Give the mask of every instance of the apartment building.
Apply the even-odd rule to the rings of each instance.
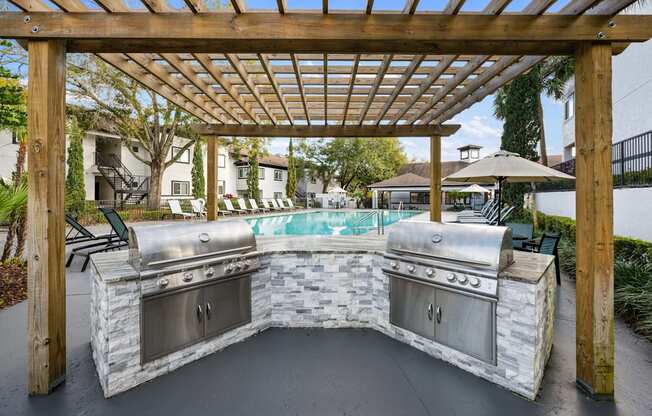
[[[139,159],[148,160],[147,154],[138,141],[124,141],[118,136],[106,132],[93,130],[87,132],[83,139],[84,159],[84,174],[87,200],[103,201],[126,200],[133,202],[146,199],[149,191],[150,169],[148,165]],[[165,170],[162,182],[162,199],[179,199],[192,198],[191,172],[194,147],[182,150],[188,139],[176,137],[167,159],[169,160],[183,150],[180,158]],[[220,148],[217,159],[218,185],[218,195],[248,196],[247,178],[249,173],[249,160],[245,151],[238,155],[226,148]],[[285,157],[277,155],[267,155],[259,159],[259,178],[262,198],[286,198],[286,190],[288,163]],[[0,177],[10,178],[15,165],[18,146],[15,135],[8,131],[0,131]],[[203,144],[204,166],[205,176],[207,171],[207,149]],[[317,182],[303,187],[321,187]]]

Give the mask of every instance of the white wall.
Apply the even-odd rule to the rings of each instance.
[[[650,220],[650,212],[652,208],[652,188],[625,188],[614,190],[614,235],[637,238],[652,242],[652,220]],[[563,192],[543,192],[536,195],[537,209],[545,214],[562,216],[575,219],[575,191],[567,191]]]
[[[261,198],[269,199],[274,197],[274,193],[281,193],[283,198],[286,195],[287,169],[260,165],[259,167],[264,170],[264,177],[260,179],[259,186],[261,193]],[[246,179],[237,178],[237,167],[235,167],[236,186],[236,190],[242,193],[247,191],[248,188]],[[278,170],[282,172],[282,180],[278,181],[274,179],[274,170]]]
[[[10,180],[15,167],[18,148],[18,144],[12,144],[12,133],[8,130],[2,130],[0,133],[0,177]]]

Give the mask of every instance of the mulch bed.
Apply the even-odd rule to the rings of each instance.
[[[4,264],[0,264],[0,309],[6,308],[25,300],[27,297],[27,273],[25,264],[17,261],[11,261]]]

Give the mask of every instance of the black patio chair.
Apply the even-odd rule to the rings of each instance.
[[[82,225],[70,214],[65,215],[66,222],[70,227],[65,237],[65,245],[94,241],[110,240],[116,237],[113,232],[107,233],[109,234],[96,235]]]
[[[544,233],[540,239],[528,241],[523,243],[524,250],[544,254],[553,255],[555,259],[555,264],[556,280],[558,285],[561,285],[560,272],[560,266],[558,250],[559,243],[561,238],[560,234],[556,234]]]
[[[86,258],[81,269],[82,273],[86,269],[90,260],[90,255],[97,253],[110,251],[122,248],[128,246],[128,230],[122,219],[116,211],[112,208],[99,208],[99,209],[105,217],[112,228],[112,231],[116,238],[112,239],[105,243],[97,243],[92,245],[76,248],[72,250],[65,267],[69,267],[75,255],[85,256]]]
[[[505,225],[512,230],[513,238],[513,248],[520,249],[518,248],[523,248],[523,243],[527,241],[531,241],[533,237],[533,224],[527,223],[506,223]]]

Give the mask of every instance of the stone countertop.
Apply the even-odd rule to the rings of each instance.
[[[382,235],[344,236],[312,236],[272,236],[256,238],[258,251],[262,254],[306,253],[365,254],[382,254],[385,249],[386,237]],[[537,283],[555,258],[551,256],[518,251],[514,251],[514,258],[515,262],[500,274],[501,278],[529,283]],[[105,282],[109,282],[138,279],[138,272],[127,263],[128,255],[128,250],[98,253],[91,256],[91,262],[98,274]]]

